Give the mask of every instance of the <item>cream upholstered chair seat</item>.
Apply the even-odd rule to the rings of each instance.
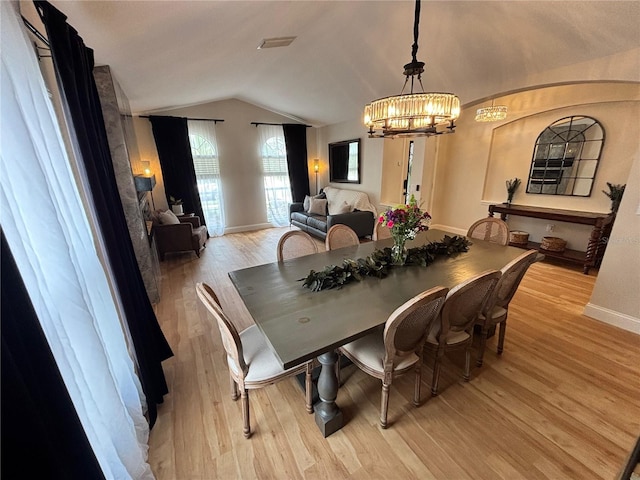
[[[373,371],[382,375],[384,372],[384,363],[385,347],[382,332],[375,334],[371,334],[356,340],[342,347],[342,351],[350,357],[357,358],[359,363]],[[405,371],[414,366],[421,358],[413,352],[409,352],[406,356],[396,356],[393,363],[393,370],[395,373]]]
[[[415,371],[414,397],[413,402],[416,407],[420,402],[421,369],[423,346],[430,326],[440,313],[448,289],[443,287],[435,287],[414,297],[396,309],[388,318],[384,326],[384,330],[376,329],[368,335],[340,347],[340,352],[352,361],[356,366],[369,375],[382,380],[380,426],[386,429],[390,385],[395,377],[411,370]]]
[[[494,306],[491,310],[489,316],[490,314],[490,319],[495,322],[504,317],[506,317],[508,311],[504,308],[499,306]],[[486,314],[486,313],[480,315],[480,319],[484,319]]]
[[[294,370],[299,370],[299,366],[288,370],[284,370],[276,357],[269,347],[263,334],[256,325],[253,325],[239,333],[243,348],[243,357],[249,369],[244,378],[245,386],[249,387],[253,384],[275,383],[281,379],[292,375]],[[238,374],[239,370],[235,361],[232,357],[227,356],[228,365],[234,374]]]
[[[468,341],[471,336],[468,332],[464,331],[450,331],[446,338],[446,344],[451,345],[459,344]],[[439,342],[435,333],[430,333],[427,339],[427,343],[437,346]]]
[[[243,434],[247,439],[251,435],[250,422],[249,395],[247,390],[260,388],[270,385],[288,377],[301,373],[305,373],[305,396],[307,412],[313,413],[312,398],[312,381],[311,374],[314,363],[310,361],[287,370],[283,369],[275,355],[268,346],[265,338],[258,328],[254,325],[238,333],[235,327],[223,311],[217,296],[211,287],[203,283],[197,283],[196,292],[201,301],[216,321],[227,357],[231,387],[231,395],[234,402],[240,396],[242,400],[243,422]]]

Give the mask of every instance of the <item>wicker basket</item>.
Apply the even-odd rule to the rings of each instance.
[[[542,249],[554,252],[560,252],[564,251],[567,243],[564,239],[557,237],[543,237],[540,247]]]
[[[511,231],[510,234],[510,242],[516,244],[523,244],[523,245],[528,243],[529,233],[522,231]]]

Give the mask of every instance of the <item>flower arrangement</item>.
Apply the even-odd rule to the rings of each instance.
[[[429,227],[431,216],[420,209],[414,196],[411,195],[409,203],[405,205],[398,205],[393,209],[389,209],[379,216],[378,223],[383,225],[390,229],[391,235],[394,241],[394,245],[392,248],[392,260],[394,264],[403,265],[406,257],[405,241],[414,239],[419,232],[427,230]]]
[[[512,203],[513,197],[516,191],[520,185],[521,184],[521,180],[520,179],[516,177],[516,178],[505,181],[508,196],[507,203],[509,205]]]
[[[608,192],[604,190],[602,191],[606,196],[610,198],[611,202],[611,213],[617,213],[623,195],[625,190],[626,184],[623,185],[619,184],[612,184],[607,181],[607,185],[610,191]]]

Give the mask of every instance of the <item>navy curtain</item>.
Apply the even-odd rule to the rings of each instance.
[[[183,200],[183,209],[185,213],[193,213],[200,218],[202,225],[206,224],[199,194],[189,139],[187,119],[178,117],[150,116],[152,127],[162,171],[165,191],[168,199],[169,195]]]
[[[69,114],[77,143],[86,172],[97,218],[100,225],[110,266],[112,270],[135,350],[140,381],[147,400],[150,425],[154,424],[157,414],[157,404],[161,403],[168,390],[161,362],[173,354],[161,330],[145,289],[141,274],[139,270],[116,183],[100,102],[93,75],[93,51],[85,46],[82,39],[73,28],[66,23],[66,16],[46,1],[34,1],[47,31],[56,73]]]
[[[304,201],[305,196],[310,194],[307,160],[306,126],[299,124],[283,124],[284,136],[285,140],[288,168],[292,197],[293,202],[300,202]]]
[[[8,479],[43,479],[47,478],[74,479],[105,479],[80,422],[56,364],[3,233],[1,237],[1,277],[0,281],[1,309],[0,316],[1,328],[1,417],[2,428],[1,451],[1,477]]]

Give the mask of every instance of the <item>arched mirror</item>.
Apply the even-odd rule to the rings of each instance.
[[[546,128],[538,137],[535,145],[527,187],[527,193],[578,196],[590,197],[605,136],[604,130],[597,120],[584,116],[572,116],[558,120]]]

